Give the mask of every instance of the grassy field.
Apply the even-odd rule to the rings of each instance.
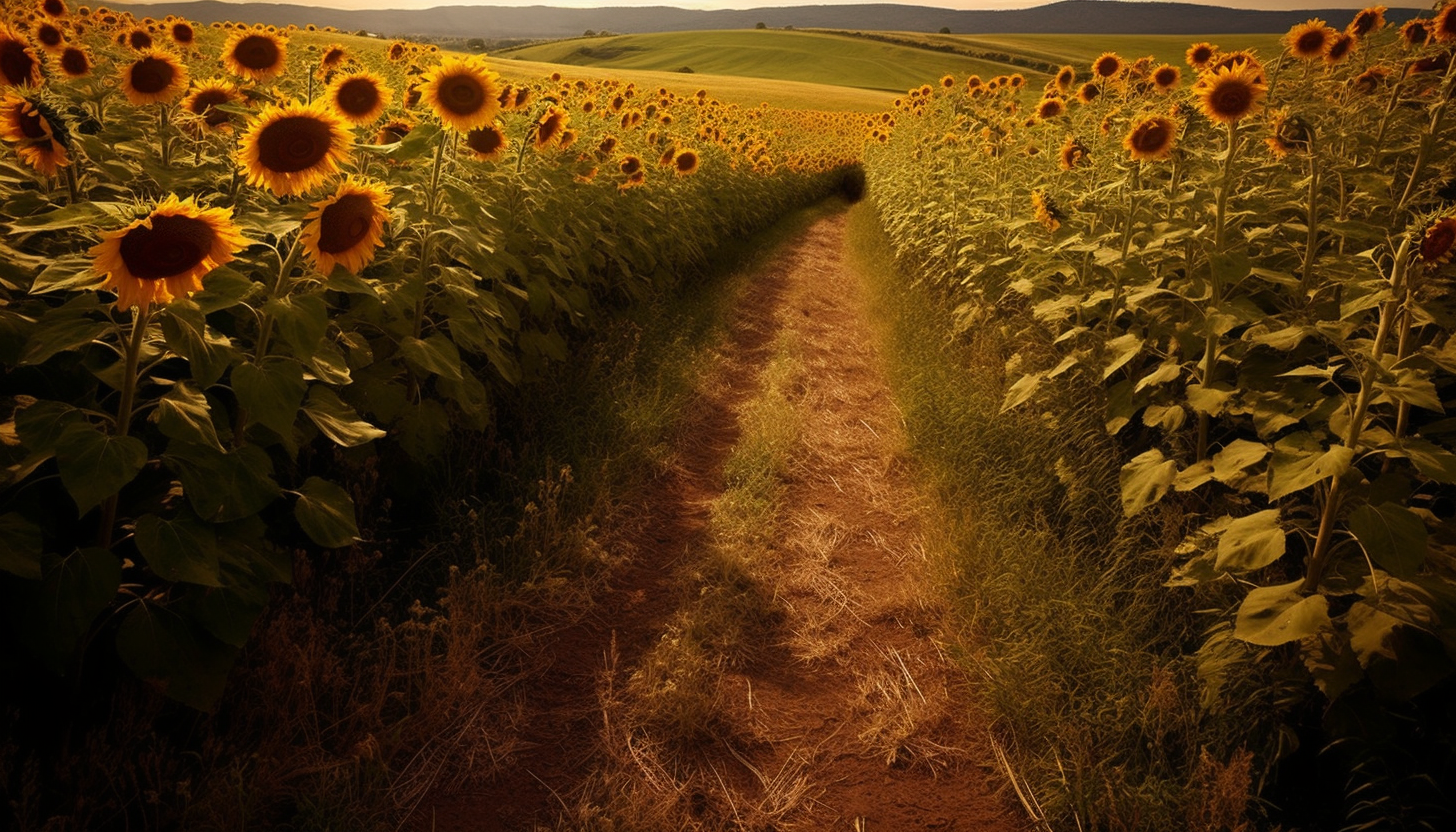
[[[1015,67],[952,54],[889,44],[836,34],[770,30],[733,30],[706,32],[684,32],[573,39],[520,48],[502,53],[507,58],[563,64],[596,66],[620,71],[655,70],[676,73],[685,67],[692,69],[694,79],[700,73],[774,79],[896,92],[934,80],[947,73],[963,77],[974,73],[989,76],[1019,71]]]
[[[909,32],[893,32],[885,34],[935,45],[946,45],[980,51],[1009,53],[1058,64],[1069,64],[1082,70],[1105,51],[1113,51],[1130,60],[1150,54],[1158,61],[1183,66],[1186,49],[1194,42],[1206,39],[1225,50],[1254,49],[1265,60],[1276,57],[1282,48],[1279,41],[1283,34],[1252,34],[1212,36],[1203,39],[1186,35],[1099,35],[1094,37],[1070,34],[974,35],[953,34],[949,35]]]

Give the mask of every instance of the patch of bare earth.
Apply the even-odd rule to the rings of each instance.
[[[413,828],[447,830],[617,829],[1020,830],[1009,802],[993,792],[991,758],[960,673],[940,647],[945,612],[930,582],[921,536],[919,499],[911,482],[902,426],[886,382],[859,279],[845,263],[843,213],[818,222],[772,257],[740,303],[719,360],[694,410],[685,415],[675,464],[639,496],[638,509],[604,529],[607,544],[625,556],[600,602],[586,620],[565,623],[539,645],[545,671],[522,687],[519,749],[507,764],[457,783],[443,782],[412,819]],[[711,731],[689,743],[657,741],[632,727],[626,680],[692,598],[680,576],[708,534],[710,505],[722,491],[722,464],[739,437],[738,410],[757,392],[757,379],[777,343],[792,343],[798,375],[792,388],[802,427],[787,475],[773,541],[753,571],[773,596],[778,622],[752,660],[714,670]]]

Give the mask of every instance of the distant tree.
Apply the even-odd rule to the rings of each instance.
[[[487,47],[485,40],[481,38],[472,38],[467,40],[465,46],[468,51],[479,53],[485,51]]]
[[[597,33],[593,30],[589,29],[584,31],[583,37],[591,38],[597,36]]]
[[[792,25],[786,25],[783,30],[790,31],[794,30],[794,26]]]
[[[951,34],[951,29],[947,26],[943,27],[939,30],[939,34]]]
[[[768,28],[764,22],[760,21],[755,24],[755,29],[759,30],[763,30]]]

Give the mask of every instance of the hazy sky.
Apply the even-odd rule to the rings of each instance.
[[[837,5],[867,2],[898,2],[895,0],[274,0],[301,5],[347,9],[417,9],[451,5],[492,5],[521,6],[542,5],[580,8],[614,6],[669,6],[698,9],[746,8],[799,5]],[[1371,4],[1376,0],[1185,0],[1191,2],[1250,9],[1281,10],[1313,8],[1342,8],[1359,9]],[[915,5],[960,9],[996,9],[1023,8],[1047,4],[1048,0],[897,0]],[[1381,0],[1391,7],[1424,7],[1430,4],[1421,0]],[[225,0],[246,4],[247,0]]]

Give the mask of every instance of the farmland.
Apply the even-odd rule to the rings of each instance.
[[[1456,387],[1450,279],[1456,228],[1451,165],[1456,3],[1416,25],[1386,26],[1378,8],[1283,33],[1220,39],[738,31],[573,38],[484,57],[322,29],[161,20],[43,0],[0,25],[0,629],[0,819],[15,829],[765,829],[1200,830],[1445,828],[1456,819],[1451,694],[1456,681],[1456,426],[1446,413]]]

